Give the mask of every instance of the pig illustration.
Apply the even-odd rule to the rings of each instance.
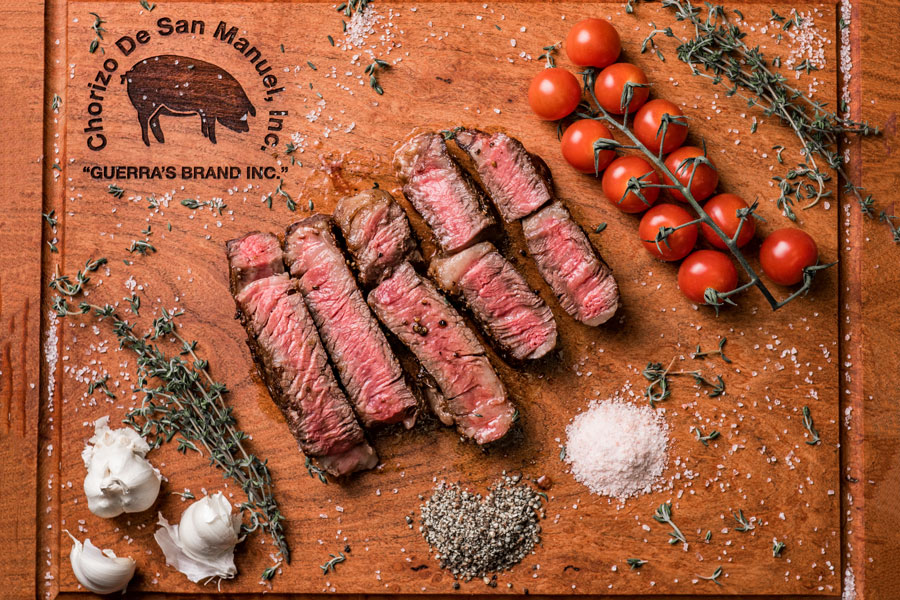
[[[247,132],[249,128],[248,117],[256,115],[256,111],[240,84],[233,76],[216,65],[188,57],[173,55],[160,55],[141,60],[122,76],[122,82],[127,84],[127,92],[136,111],[142,132],[142,141],[150,146],[148,128],[160,144],[165,142],[159,120],[160,116],[182,117],[199,115],[201,122],[201,134],[216,144],[216,121],[236,132]]]

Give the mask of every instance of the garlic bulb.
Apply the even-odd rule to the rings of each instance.
[[[87,589],[98,594],[108,594],[119,591],[124,591],[135,572],[135,561],[129,557],[117,557],[113,551],[108,549],[101,550],[92,544],[89,538],[82,543],[66,531],[74,543],[70,555],[70,560],[73,571],[78,581]]]
[[[234,547],[244,538],[239,538],[241,519],[240,514],[232,515],[232,505],[220,492],[196,501],[185,510],[178,525],[172,525],[160,514],[158,524],[163,526],[153,535],[166,557],[166,563],[184,574],[193,582],[217,578],[224,579],[233,578],[237,572],[234,562]]]
[[[150,449],[146,441],[131,428],[109,429],[109,416],[98,419],[95,423],[95,432],[84,448],[82,456],[87,472],[84,482],[84,490],[87,497],[89,510],[97,516],[108,518],[118,516],[124,512],[131,513],[143,511],[151,507],[156,499],[160,488],[161,474],[144,457]]]

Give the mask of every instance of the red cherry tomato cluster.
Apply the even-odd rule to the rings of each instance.
[[[636,138],[652,152],[665,156],[664,163],[680,184],[686,187],[718,228],[731,239],[737,234],[736,245],[743,248],[755,237],[756,227],[753,217],[740,219],[751,211],[747,203],[737,195],[726,193],[715,194],[719,176],[714,165],[698,146],[684,146],[689,131],[681,108],[664,99],[649,100],[648,78],[641,68],[631,63],[617,62],[621,52],[621,42],[617,30],[606,20],[590,18],[575,24],[566,36],[565,50],[570,61],[580,67],[592,67],[599,70],[595,77],[594,93],[600,106],[612,115],[632,114],[631,128]],[[708,223],[691,224],[698,219],[689,208],[670,203],[656,204],[660,196],[660,187],[640,187],[639,183],[660,184],[661,178],[649,161],[638,155],[617,156],[613,150],[593,150],[596,140],[613,138],[607,125],[593,119],[579,119],[568,125],[561,139],[561,152],[566,161],[580,172],[600,176],[603,194],[612,205],[627,213],[644,213],[639,224],[639,236],[644,247],[657,258],[664,261],[683,260],[678,272],[678,285],[684,295],[694,302],[703,303],[707,288],[723,293],[734,290],[738,284],[738,274],[725,243]],[[817,264],[818,252],[814,239],[798,229],[786,228],[770,234],[761,244],[759,258],[764,274],[778,285],[793,285],[803,281],[804,269]],[[564,68],[549,66],[534,77],[529,88],[528,99],[533,112],[544,120],[560,120],[572,114],[582,99],[582,89],[576,77]],[[667,190],[673,201],[688,203],[678,190]],[[695,249],[699,237],[715,250]],[[622,96],[628,82],[632,84],[629,99]],[[666,184],[675,183],[666,177]]]

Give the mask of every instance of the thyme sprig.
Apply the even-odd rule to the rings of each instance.
[[[722,337],[718,343],[718,349],[705,352],[701,351],[701,346],[698,344],[695,352],[691,356],[692,359],[698,359],[712,356],[719,355],[725,363],[729,364],[733,361],[724,354],[724,347],[727,342],[727,337]]]
[[[777,558],[781,557],[782,553],[786,547],[786,544],[782,541],[777,541],[777,539],[773,541],[773,547],[772,549],[773,557]]]
[[[711,576],[704,576],[696,575],[697,578],[709,581],[711,581],[717,585],[721,586],[722,584],[718,579],[723,573],[723,568],[720,566],[716,568],[716,569]]]
[[[831,267],[836,263],[814,265],[803,269],[803,281],[799,288],[782,300],[777,300],[744,256],[737,244],[737,238],[744,221],[752,217],[755,205],[739,213],[740,225],[734,236],[729,236],[719,227],[694,198],[689,189],[699,165],[709,163],[705,156],[688,159],[692,165],[689,179],[686,185],[680,182],[657,154],[645,146],[628,127],[628,113],[624,114],[621,122],[613,117],[602,107],[595,93],[596,70],[589,67],[582,73],[585,89],[591,104],[582,104],[576,114],[580,118],[592,119],[606,122],[629,139],[631,144],[625,145],[613,140],[596,140],[594,148],[596,153],[599,142],[604,150],[635,149],[644,154],[668,184],[654,184],[634,178],[629,182],[629,191],[636,193],[641,189],[651,187],[676,190],[680,192],[698,215],[697,221],[709,227],[723,242],[749,277],[749,281],[728,292],[722,292],[710,287],[704,293],[705,303],[713,307],[718,315],[719,308],[725,304],[736,304],[731,298],[752,287],[759,289],[772,309],[776,310],[797,298],[807,294],[818,271]],[[623,105],[628,90],[623,90]],[[677,0],[664,0],[671,3]],[[665,141],[662,134],[661,144]]]
[[[223,210],[228,206],[219,199],[203,201],[191,198],[193,199],[185,199],[181,200],[181,205],[192,210],[196,210],[205,206],[212,210],[217,211],[220,216],[223,214]]]
[[[104,39],[103,35],[107,30],[102,25],[107,21],[93,11],[88,13],[94,17],[94,20],[90,28],[94,32],[95,36],[89,46],[89,53],[93,54],[99,48],[104,55],[106,51],[100,47],[100,42]]]
[[[671,519],[672,512],[670,501],[659,505],[653,517],[656,521],[661,523],[670,525],[673,531],[670,532],[669,544],[681,543],[686,545],[687,541],[684,535]]]
[[[645,564],[650,561],[637,558],[629,558],[625,560],[629,566],[631,570],[636,570],[641,568]]]
[[[383,95],[384,91],[378,81],[376,74],[379,69],[384,70],[389,69],[391,65],[388,62],[378,58],[374,58],[372,63],[367,66],[364,72],[370,77],[369,82],[370,87],[379,95]]]
[[[332,572],[336,572],[335,566],[345,561],[346,557],[343,552],[339,552],[337,556],[333,554],[328,554],[331,558],[318,568],[322,569],[323,575],[327,574],[329,570]]]
[[[810,410],[808,406],[803,406],[802,411],[803,418],[802,419],[803,424],[811,436],[811,440],[807,440],[805,443],[809,445],[816,445],[820,443],[820,436],[814,425],[814,422]]]
[[[149,241],[143,240],[132,240],[131,246],[127,250],[131,254],[137,253],[145,256],[151,253],[155,253],[157,251],[155,247]]]
[[[682,39],[668,27],[660,29],[655,26],[642,45],[642,53],[651,45],[662,55],[652,41],[659,33],[678,42],[676,53],[680,60],[689,65],[694,75],[706,78],[714,85],[727,85],[726,96],[736,96],[744,100],[748,107],[759,107],[767,117],[773,115],[792,129],[802,144],[801,154],[802,162],[782,177],[775,177],[781,193],[778,203],[784,215],[792,220],[796,218],[792,208],[794,199],[807,202],[802,209],[810,208],[832,193],[825,187],[831,176],[820,168],[817,159],[843,179],[846,191],[855,196],[864,213],[871,216],[867,209],[874,201],[870,195],[863,196],[863,188],[852,183],[844,168],[844,160],[839,147],[841,137],[850,134],[865,136],[879,134],[878,128],[870,126],[868,122],[852,120],[826,108],[826,104],[812,99],[809,95],[788,84],[788,79],[777,70],[781,65],[781,58],[767,59],[759,47],[751,48],[745,42],[746,34],[730,21],[724,7],[706,2],[706,15],[689,0],[663,0],[662,7],[673,9],[676,21],[686,21],[693,27],[693,35]],[[793,17],[782,24],[783,31],[801,23],[799,14],[794,10]],[[795,71],[812,72],[816,68],[807,60],[793,67]],[[773,21],[785,18],[773,13]],[[847,115],[847,107],[841,106],[841,113]]]
[[[348,2],[343,2],[336,7],[337,12],[342,12],[347,17],[351,17],[355,14],[364,12],[368,5],[370,4],[371,0],[348,0]]]
[[[553,68],[556,66],[555,61],[554,54],[563,43],[560,41],[553,44],[542,47],[544,52],[540,55],[539,54],[538,60],[546,60],[546,65],[545,63],[546,68]]]
[[[65,296],[72,297],[79,295],[83,291],[84,285],[90,281],[90,277],[88,274],[96,271],[102,266],[107,264],[107,259],[102,257],[96,260],[90,259],[87,260],[83,269],[78,271],[75,277],[75,282],[73,283],[68,275],[60,275],[59,268],[57,264],[55,274],[48,283],[48,287]]]
[[[746,517],[741,508],[737,511],[732,513],[735,520],[739,523],[739,527],[735,527],[735,531],[741,532],[745,532],[756,529]]]
[[[671,371],[677,358],[673,357],[668,366],[663,368],[662,363],[649,361],[642,374],[650,383],[644,393],[651,406],[655,408],[655,403],[665,401],[671,394],[669,376],[691,376],[697,385],[711,388],[708,395],[713,398],[723,395],[726,389],[725,383],[721,376],[716,376],[715,381],[708,381],[699,370],[691,370]]]
[[[125,191],[124,189],[116,184],[108,184],[108,193],[116,198],[122,198]]]
[[[700,427],[695,426],[691,428],[695,433],[698,441],[700,441],[704,446],[708,446],[709,442],[719,438],[721,434],[716,430],[711,431],[708,435],[704,433]]]
[[[894,224],[894,221],[900,217],[893,214],[888,214],[886,211],[882,210],[879,215],[879,221],[886,223],[891,232],[894,243],[900,243],[900,227]]]
[[[108,383],[109,375],[107,374],[103,376],[103,377],[93,381],[89,384],[87,392],[90,396],[95,390],[100,389],[109,399],[116,399],[117,396],[108,388]]]
[[[327,485],[328,483],[324,470],[312,463],[312,462],[309,456],[306,456],[305,466],[311,478],[317,477],[322,483]]]
[[[291,195],[286,192],[283,188],[283,179],[279,179],[279,182],[274,192],[276,196],[284,197],[288,209],[293,212],[296,211],[297,206]],[[271,204],[269,207],[271,208]]]
[[[76,284],[70,284],[68,276],[55,276],[53,287],[66,295],[56,297],[52,304],[59,317],[90,314],[101,322],[110,322],[121,349],[132,351],[137,357],[137,378],[134,393],[144,394],[140,406],[128,412],[124,421],[145,438],[153,449],[179,436],[179,450],[193,449],[208,457],[209,463],[219,469],[241,487],[248,498],[240,507],[249,516],[249,524],[242,525],[242,535],[261,529],[269,534],[277,551],[275,562],[289,562],[290,554],[283,528],[284,518],[274,497],[272,477],[266,461],[248,451],[245,445],[248,435],[237,428],[233,410],[225,400],[227,387],[210,376],[207,361],[197,356],[197,341],[187,341],[181,334],[177,318],[183,313],[167,311],[164,307],[143,334],[135,330],[136,325],[120,316],[112,304],[98,305],[83,301],[74,309],[66,298],[81,292],[88,278],[79,271]],[[105,263],[105,259],[87,262],[85,271],[96,270],[96,265]],[[166,353],[162,343],[173,343],[179,350],[174,354]]]

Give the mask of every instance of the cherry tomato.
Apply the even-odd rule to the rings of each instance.
[[[647,183],[659,184],[659,177],[649,162],[638,156],[629,155],[615,159],[608,167],[604,173],[601,182],[602,191],[608,200],[625,213],[641,213],[655,203],[658,197],[660,188],[652,187],[639,190],[646,202],[633,192],[627,190],[627,184],[632,177]]]
[[[696,225],[692,225],[678,229],[659,242],[655,241],[662,227],[675,228],[694,220],[691,214],[680,206],[673,204],[658,204],[649,209],[642,218],[639,227],[639,236],[645,248],[656,257],[665,261],[674,261],[685,257],[695,246],[698,235],[698,229]]]
[[[818,251],[816,243],[808,234],[801,230],[793,228],[783,228],[772,233],[763,241],[760,247],[759,257],[763,272],[775,283],[786,286],[800,283],[803,278],[803,269],[816,264],[818,257]]]
[[[666,166],[676,177],[680,184],[687,186],[695,166],[695,163],[682,164],[684,160],[703,155],[703,149],[692,146],[682,146],[667,156],[664,162]],[[713,194],[718,182],[718,175],[716,169],[704,164],[696,165],[696,172],[690,187],[691,194],[697,202],[701,202]],[[673,198],[682,202],[687,202],[679,190],[669,190]],[[674,183],[669,179],[667,183]]]
[[[567,34],[565,46],[567,55],[573,64],[580,66],[591,66],[597,68],[603,68],[615,62],[621,52],[621,44],[619,35],[615,27],[605,20],[594,18],[589,18],[576,23]]]
[[[564,132],[561,142],[561,148],[564,158],[576,169],[584,173],[600,173],[610,164],[615,157],[614,150],[603,150],[598,153],[597,158],[596,171],[593,144],[599,138],[613,139],[611,131],[602,123],[592,119],[583,119],[574,122]]]
[[[727,292],[736,288],[738,279],[737,271],[729,257],[722,252],[711,250],[698,250],[686,258],[681,265],[678,272],[678,285],[683,294],[690,300],[699,304],[705,303],[704,295],[707,288],[712,288],[721,293]]]
[[[534,112],[544,120],[558,120],[570,114],[576,107],[581,99],[581,89],[578,81],[574,75],[563,68],[555,67],[544,69],[535,76],[531,82],[528,93],[529,104]]]
[[[668,114],[672,117],[683,117],[683,112],[674,103],[661,99],[654,99],[643,105],[635,115],[632,127],[634,133],[638,140],[654,153],[659,153],[660,149],[662,119],[664,114]],[[687,126],[674,122],[669,122],[667,128],[662,149],[662,154],[668,154],[682,145],[686,138],[688,131]]]
[[[704,206],[704,210],[724,233],[733,238],[739,226],[740,220],[737,216],[737,210],[749,208],[746,202],[737,195],[724,193],[712,197]],[[751,216],[744,220],[740,235],[736,242],[738,247],[743,247],[755,236],[755,219]],[[701,224],[701,232],[704,239],[713,246],[725,250],[727,246],[709,225]]]
[[[627,82],[638,84],[647,84],[648,80],[642,69],[630,63],[615,63],[603,69],[597,76],[595,84],[595,93],[600,104],[606,111],[612,114],[623,114],[622,99],[623,91]],[[628,104],[628,112],[633,115],[647,100],[649,93],[649,87],[632,87],[632,98]]]

